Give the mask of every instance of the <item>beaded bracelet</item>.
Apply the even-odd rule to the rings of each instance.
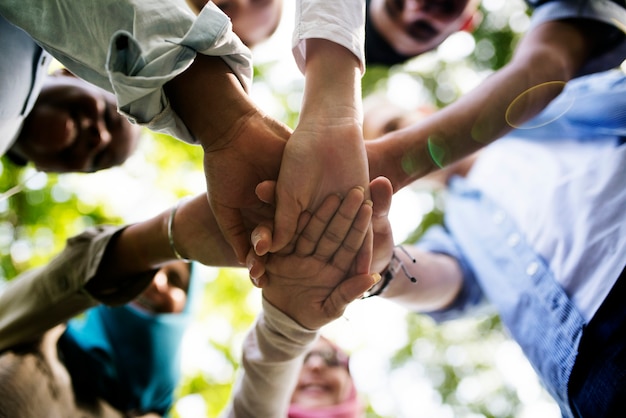
[[[412,283],[416,283],[417,279],[413,276],[410,273],[400,258],[396,254],[396,249],[398,248],[411,259],[412,263],[416,263],[416,259],[410,255],[403,246],[399,245],[394,248],[389,265],[385,268],[381,274],[382,278],[381,281],[366,293],[362,298],[367,298],[381,295],[395,276],[396,276],[401,269],[405,275]]]
[[[169,244],[172,251],[176,258],[180,260],[189,262],[190,260],[184,257],[179,253],[175,247],[174,239],[173,234],[173,226],[175,215],[179,207],[183,200],[179,200],[172,208],[169,215],[167,227],[167,231]]]

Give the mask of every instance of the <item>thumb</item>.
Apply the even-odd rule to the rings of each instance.
[[[328,297],[324,303],[324,309],[327,317],[334,319],[339,318],[343,313],[349,304],[360,297],[376,283],[380,280],[380,275],[376,274],[372,275],[366,274],[360,274],[346,279],[339,284]]]
[[[223,206],[216,205],[213,209],[216,220],[226,240],[232,247],[240,264],[245,265],[246,261],[246,257],[251,247],[249,240],[249,236],[247,232],[240,213],[237,209],[224,208]]]
[[[294,202],[291,204],[282,202],[279,199],[275,215],[272,242],[270,252],[277,252],[284,248],[292,239],[296,232],[298,221],[302,211],[300,207]]]

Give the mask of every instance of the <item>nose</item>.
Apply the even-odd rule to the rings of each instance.
[[[80,121],[81,131],[87,139],[87,145],[89,149],[96,153],[105,148],[112,142],[112,136],[103,117],[98,117],[94,118],[89,116],[83,116]]]

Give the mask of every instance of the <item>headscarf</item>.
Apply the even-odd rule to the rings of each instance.
[[[360,418],[364,416],[364,406],[359,396],[352,378],[350,380],[350,389],[348,397],[341,403],[336,405],[321,407],[310,409],[294,404],[290,405],[288,412],[288,418]],[[333,342],[324,337],[319,337],[326,340],[336,351],[344,354],[349,359],[348,354]]]
[[[192,308],[202,291],[199,278],[195,277],[195,270],[192,266],[187,296],[187,302],[182,313],[150,314],[129,304],[118,307],[99,305],[87,311],[84,317],[71,319],[66,331],[59,340],[59,348],[63,355],[65,364],[71,376],[76,394],[84,399],[103,398],[119,411],[132,411],[140,414],[153,412],[164,415],[173,403],[173,395],[180,379],[181,341],[191,319]]]

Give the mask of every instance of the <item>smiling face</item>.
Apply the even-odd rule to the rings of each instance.
[[[331,343],[324,338],[320,338],[305,358],[297,385],[292,395],[291,403],[307,409],[337,405],[343,402],[349,397],[352,386],[352,379],[348,370],[348,359],[345,354],[336,350]]]
[[[183,312],[186,304],[189,285],[191,275],[190,264],[184,261],[173,261],[162,266],[156,273],[152,281],[148,286],[133,302],[141,308],[153,313],[178,313]]]
[[[368,18],[379,33],[393,48],[397,53],[407,56],[415,56],[430,50],[441,44],[449,35],[462,29],[470,22],[477,8],[477,0],[370,0]]]
[[[25,120],[24,125],[15,143],[9,152],[24,160],[32,162],[38,170],[52,172],[93,172],[122,164],[136,149],[140,132],[138,127],[132,125],[117,112],[115,99],[113,95],[64,72],[60,72],[48,78],[31,112]]]

